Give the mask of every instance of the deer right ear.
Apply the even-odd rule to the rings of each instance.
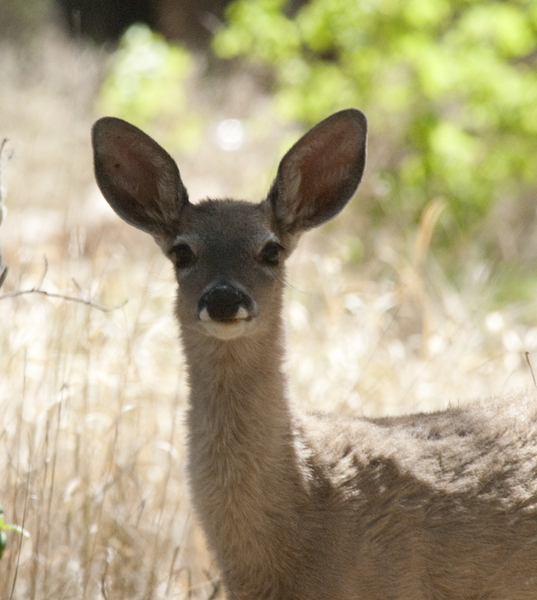
[[[333,218],[348,202],[360,183],[365,167],[367,128],[366,116],[359,110],[349,109],[334,114],[320,123],[303,136],[287,153],[280,163],[277,175],[268,197],[274,215],[280,227],[289,233],[300,233]]]
[[[117,214],[128,223],[154,236],[157,241],[177,235],[182,209],[188,202],[188,195],[180,177],[179,171],[173,159],[161,146],[138,128],[118,118],[106,117],[98,120],[93,126],[92,135],[95,174],[98,185],[104,197]]]

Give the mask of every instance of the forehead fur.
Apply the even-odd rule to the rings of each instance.
[[[186,225],[185,234],[191,226],[198,231],[204,231],[205,235],[230,238],[254,238],[271,231],[270,216],[266,202],[258,203],[225,199],[221,200],[208,199],[189,206],[189,213]]]

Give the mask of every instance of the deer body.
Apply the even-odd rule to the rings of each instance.
[[[161,147],[135,127],[117,119],[105,118],[96,123],[93,134],[96,177],[105,197],[122,218],[151,234],[175,266],[179,288],[176,308],[191,387],[188,416],[189,472],[192,500],[222,574],[229,600],[435,600],[442,599],[537,600],[537,394],[523,393],[502,399],[491,399],[437,413],[380,419],[344,419],[334,415],[306,415],[297,410],[289,398],[284,370],[284,338],[281,312],[284,287],[284,262],[303,232],[335,216],[349,200],[361,179],[365,160],[366,121],[361,112],[350,110],[335,114],[306,134],[284,157],[266,201],[259,203],[208,200],[191,205],[174,162]]]

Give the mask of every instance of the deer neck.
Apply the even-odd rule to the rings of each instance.
[[[304,473],[298,465],[300,461],[296,418],[289,404],[282,366],[284,356],[282,324],[280,318],[264,330],[263,336],[224,341],[193,335],[183,329],[183,343],[189,371],[191,390],[188,418],[189,432],[189,472],[193,499],[208,538],[224,572],[239,563],[247,572],[256,570],[263,561],[274,566],[274,557],[281,557],[282,564],[289,559],[300,534],[297,515],[304,502]],[[237,561],[237,552],[242,560]]]
[[[274,452],[281,459],[291,452],[289,435],[293,428],[294,417],[289,403],[283,369],[282,325],[279,321],[266,329],[262,337],[246,337],[225,341],[197,335],[191,340],[188,334],[182,334],[187,361],[191,391],[190,396],[189,424],[192,445],[210,447],[213,459],[230,463],[230,469],[250,468],[252,462],[257,464],[260,455],[265,456]]]

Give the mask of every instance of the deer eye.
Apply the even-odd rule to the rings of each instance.
[[[280,254],[283,249],[281,245],[274,241],[270,241],[264,246],[259,255],[259,259],[266,265],[271,266],[278,266],[280,262]]]
[[[173,261],[177,269],[183,269],[187,268],[191,266],[195,263],[196,257],[194,253],[190,247],[185,243],[179,243],[171,249],[170,254]]]

